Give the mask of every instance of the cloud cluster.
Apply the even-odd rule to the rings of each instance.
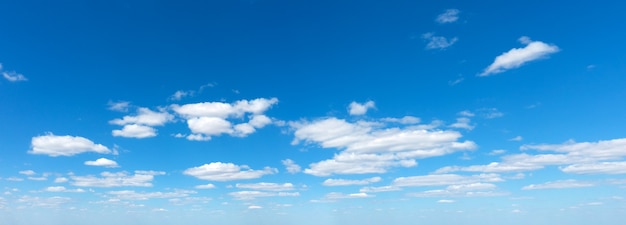
[[[135,187],[151,187],[155,176],[160,175],[164,175],[166,172],[156,171],[135,171],[133,175],[131,175],[127,172],[118,172],[114,173],[110,172],[103,172],[99,175],[102,177],[97,177],[92,175],[84,176],[78,176],[74,175],[70,176],[71,184],[75,186],[86,187],[124,187],[128,186]]]
[[[153,137],[157,135],[156,130],[153,126],[162,126],[166,123],[172,121],[174,117],[169,113],[162,110],[158,112],[151,110],[147,108],[138,108],[136,115],[132,116],[125,116],[120,119],[116,119],[109,121],[109,123],[122,126],[124,127],[120,130],[113,130],[112,133],[113,136],[118,136],[132,138],[144,138]],[[120,106],[114,106],[117,107],[122,107]]]
[[[446,9],[442,14],[438,15],[436,19],[435,20],[436,22],[441,24],[448,23],[452,23],[457,21],[459,17],[458,18],[458,14],[461,12],[457,9]]]
[[[310,121],[291,122],[290,126],[294,129],[295,138],[292,144],[298,144],[302,142],[306,144],[316,144],[323,148],[337,149],[341,151],[331,159],[311,164],[304,172],[316,176],[328,176],[334,174],[354,174],[385,173],[390,167],[413,167],[417,165],[416,159],[440,156],[459,151],[476,149],[476,145],[470,141],[459,142],[461,135],[458,131],[444,130],[433,130],[437,126],[425,125],[391,126],[395,124],[385,122],[381,120],[375,121],[362,121],[350,122],[340,118],[331,117]]]
[[[208,102],[180,105],[172,104],[171,109],[186,120],[188,126],[192,133],[186,136],[188,140],[210,140],[212,136],[218,136],[223,134],[227,134],[233,136],[244,137],[269,124],[273,121],[263,113],[273,105],[278,103],[278,99],[274,98],[269,99],[261,98],[251,100],[240,100],[233,103],[213,102]],[[233,124],[234,121],[244,121],[236,124]]]
[[[459,39],[456,37],[451,38],[447,38],[443,36],[435,36],[434,32],[430,32],[422,35],[422,38],[428,42],[426,46],[426,49],[444,49],[449,47],[456,43]]]

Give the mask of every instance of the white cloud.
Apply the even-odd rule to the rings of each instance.
[[[476,111],[484,118],[489,119],[499,118],[505,115],[496,108],[483,108]]]
[[[543,42],[539,41],[531,41],[528,37],[524,36],[519,39],[522,44],[526,44],[526,46],[522,48],[514,48],[496,57],[493,63],[484,70],[479,76],[487,76],[495,74],[504,72],[510,69],[518,68],[528,62],[544,58],[551,54],[558,52],[560,49],[555,45],[547,44]]]
[[[600,162],[596,163],[578,164],[570,165],[564,168],[560,168],[563,172],[567,173],[582,174],[626,174],[626,161],[619,162]]]
[[[53,186],[45,188],[45,191],[50,192],[74,192],[79,193],[86,192],[85,190],[78,188],[80,189],[68,189],[62,186]]]
[[[463,110],[465,111],[462,111],[456,114],[460,115],[458,116],[469,117],[474,117],[475,115],[475,114],[468,110]]]
[[[247,209],[261,209],[264,207],[256,205],[251,205],[247,207],[249,208]]]
[[[217,187],[213,184],[209,183],[210,184],[200,185],[196,185],[195,188],[198,189],[212,189]]]
[[[124,125],[132,124],[136,124],[150,126],[161,126],[170,121],[173,120],[173,116],[166,112],[156,112],[151,110],[147,108],[141,108],[137,110],[137,116],[125,116],[121,119],[116,119],[109,121],[112,124],[123,126]]]
[[[373,101],[368,101],[364,103],[359,103],[352,101],[354,102],[351,102],[348,108],[348,111],[350,115],[362,115],[366,114],[369,109],[375,109],[375,102]]]
[[[13,71],[8,72],[6,71],[2,71],[2,74],[5,79],[11,82],[27,81],[28,80],[23,74],[17,73]]]
[[[268,167],[266,167],[262,170],[252,170],[246,165],[239,166],[231,163],[213,162],[211,163],[202,165],[202,166],[186,169],[183,173],[187,175],[193,176],[199,179],[205,180],[218,181],[227,181],[249,179],[255,179],[265,175],[277,173],[277,169]]]
[[[367,198],[374,197],[376,196],[372,195],[362,192],[358,193],[345,194],[337,192],[332,192],[330,193],[326,194],[324,198],[330,200],[341,199],[360,198]]]
[[[27,152],[31,154],[43,154],[54,157],[59,156],[70,156],[87,152],[94,152],[102,154],[110,154],[111,150],[100,144],[96,144],[90,140],[79,136],[57,136],[51,133],[45,135],[33,137],[31,141],[31,145],[32,149]]]
[[[447,23],[451,23],[457,21],[459,17],[458,18],[458,14],[461,12],[457,9],[447,9],[447,10],[442,13],[443,14],[438,15],[435,21],[438,23],[442,24]]]
[[[100,166],[110,168],[115,168],[120,166],[115,161],[104,158],[100,158],[94,161],[87,161],[84,163],[85,165],[96,166]]]
[[[371,177],[373,178],[369,178],[360,180],[356,180],[336,179],[328,179],[323,182],[324,187],[325,186],[339,186],[360,185],[365,185],[373,183],[380,182],[382,179],[379,177]]]
[[[232,192],[228,194],[238,200],[250,200],[261,197],[295,197],[300,196],[300,192],[273,192],[253,191],[240,191],[236,192]]]
[[[13,177],[9,177],[4,179],[8,181],[13,181],[17,182],[24,181],[24,180],[23,178]]]
[[[497,174],[482,174],[469,176],[465,176],[454,174],[430,174],[430,175],[403,177],[396,178],[393,182],[392,186],[403,187],[424,187],[428,186],[465,185],[476,183],[480,183],[484,182],[489,183],[496,182],[500,182],[505,181]]]
[[[63,177],[59,177],[55,179],[54,182],[55,183],[64,183],[69,181],[67,178]]]
[[[16,203],[21,204],[25,204],[31,207],[41,207],[54,208],[72,201],[72,199],[67,197],[65,197],[55,196],[46,198],[27,196],[23,196],[16,200]]]
[[[294,162],[294,161],[290,159],[286,159],[281,161],[282,163],[286,168],[287,172],[293,174],[297,173],[301,171],[301,167]]]
[[[514,137],[508,140],[511,141],[522,141],[523,139],[523,137],[521,136],[518,136]]]
[[[124,125],[124,127],[120,130],[113,130],[112,133],[113,136],[118,136],[132,138],[145,138],[157,136],[156,129],[152,127],[142,125],[134,124],[130,124],[128,125]]]
[[[455,123],[450,125],[450,127],[455,128],[471,130],[475,127],[472,125],[470,125],[470,119],[465,117],[455,119],[458,121]]]
[[[359,192],[373,193],[378,192],[385,192],[398,191],[403,190],[399,187],[395,186],[381,186],[379,187],[365,187],[360,189]]]
[[[221,102],[208,102],[180,105],[171,105],[172,109],[186,120],[188,126],[192,133],[186,137],[189,140],[203,141],[210,140],[212,136],[217,136],[223,134],[228,134],[232,136],[244,137],[269,124],[273,121],[262,113],[266,111],[273,105],[277,103],[278,99],[274,98],[270,99],[260,98],[252,100],[241,100],[230,104]],[[249,114],[247,122],[235,124],[228,119],[236,119],[239,121],[247,114]]]
[[[27,175],[28,176],[32,176],[36,174],[37,173],[32,170],[22,170],[24,171],[19,171],[19,174]]]
[[[172,192],[137,192],[133,190],[124,190],[120,191],[111,191],[106,193],[114,199],[127,200],[146,200],[160,198],[175,198],[186,197],[191,194],[195,194],[195,191],[185,190],[176,190]]]
[[[495,149],[497,150],[493,150],[487,154],[492,156],[496,155],[500,155],[506,153],[506,150],[500,149]]]
[[[127,112],[129,107],[130,107],[130,102],[126,101],[120,101],[116,102],[110,101],[108,103],[109,106],[108,109],[114,111],[123,112]]]
[[[429,42],[427,43],[426,48],[427,49],[444,49],[449,47],[456,43],[458,41],[458,37],[448,38],[441,36],[435,36],[434,33],[430,32],[422,35],[422,38]]]
[[[541,184],[533,184],[523,187],[522,190],[529,190],[548,189],[559,189],[574,188],[591,187],[596,185],[590,182],[580,181],[569,179],[571,180],[563,180],[548,182]]]
[[[195,93],[195,91],[189,90],[188,91],[178,90],[171,96],[168,99],[172,101],[176,101],[180,100],[185,97],[189,96],[193,96]]]
[[[401,118],[382,118],[381,121],[386,122],[394,123],[407,124],[417,124],[421,122],[421,119],[417,117],[409,116],[405,116]]]
[[[359,121],[351,123],[344,120],[331,117],[310,122],[306,121],[294,122],[290,124],[295,131],[293,144],[297,144],[303,141],[307,144],[318,144],[324,148],[333,148],[342,150],[331,159],[311,164],[311,166],[303,172],[317,176],[328,176],[334,174],[351,174],[384,173],[391,167],[412,167],[417,165],[416,159],[439,156],[459,151],[476,149],[476,145],[472,141],[456,142],[462,136],[458,131],[430,130],[431,126],[418,125],[402,127],[389,127],[385,122],[373,122]]]
[[[415,197],[487,197],[502,196],[507,195],[510,193],[494,191],[497,189],[496,185],[489,183],[471,183],[467,184],[451,185],[444,189],[431,190],[415,193],[411,193],[408,195]]]
[[[164,175],[166,172],[154,171],[135,171],[134,175],[131,175],[126,172],[119,172],[115,173],[107,172],[101,172],[101,177],[97,177],[92,175],[86,176],[70,176],[71,180],[72,180],[71,184],[75,186],[86,187],[122,187],[126,186],[143,187],[151,187],[154,176],[159,175]]]
[[[262,183],[241,184],[236,184],[235,187],[245,189],[249,189],[267,191],[289,191],[294,189],[294,185],[291,183],[285,183],[281,184],[277,183],[272,183],[260,182]]]
[[[441,203],[452,203],[457,202],[455,200],[441,199],[443,200],[439,200],[436,202]]]

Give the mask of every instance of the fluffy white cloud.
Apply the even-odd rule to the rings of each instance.
[[[230,163],[214,162],[209,164],[205,164],[201,166],[187,169],[183,172],[186,176],[187,175],[193,176],[199,179],[205,180],[218,181],[227,181],[249,179],[255,179],[265,175],[277,173],[277,169],[268,167],[266,167],[262,170],[252,170],[246,165],[241,166]]]
[[[205,141],[211,139],[211,136],[217,136],[223,134],[228,134],[232,136],[244,137],[267,125],[272,123],[272,119],[262,114],[266,111],[273,105],[277,103],[278,99],[274,98],[270,99],[261,98],[252,100],[241,100],[230,104],[221,102],[208,102],[180,105],[173,104],[170,108],[187,120],[187,124],[192,133],[186,137],[189,140]],[[236,119],[241,120],[246,114],[250,114],[247,122],[237,124],[233,124],[229,119]]]
[[[570,165],[561,169],[564,173],[587,174],[626,174],[626,161],[619,162],[600,162],[596,163],[578,164]]]
[[[461,12],[457,9],[446,9],[442,14],[438,15],[435,21],[438,23],[442,24],[447,23],[451,23],[457,21],[459,17],[458,18],[458,14]]]
[[[373,178],[369,178],[360,180],[356,180],[336,179],[329,179],[325,180],[322,184],[325,186],[339,186],[360,185],[365,185],[373,183],[379,182],[383,179],[379,177],[371,177]]]
[[[367,198],[374,197],[376,196],[372,195],[362,192],[358,193],[353,193],[347,194],[336,192],[331,192],[331,193],[326,194],[324,198],[330,200],[342,199],[357,198]]]
[[[533,184],[523,187],[522,190],[528,190],[547,189],[557,189],[574,188],[591,187],[596,185],[592,183],[584,181],[580,181],[569,179],[571,180],[563,180],[548,182],[541,184]]]
[[[457,202],[455,200],[441,199],[443,200],[439,200],[436,202],[441,203],[452,203]]]
[[[366,114],[369,109],[375,109],[375,102],[371,101],[368,101],[364,103],[359,103],[352,101],[354,102],[351,102],[348,108],[348,111],[350,115],[362,115]]]
[[[251,205],[247,207],[249,208],[247,209],[261,209],[264,207],[256,205]]]
[[[49,132],[48,134],[31,138],[31,149],[27,153],[34,154],[43,154],[54,157],[59,156],[70,156],[87,152],[94,152],[102,154],[108,154],[112,152],[110,149],[100,144],[96,144],[90,140],[79,136],[57,136]]]
[[[448,38],[441,36],[435,36],[434,33],[430,32],[431,33],[426,33],[422,35],[422,38],[429,42],[427,43],[426,48],[427,49],[444,49],[449,47],[456,43],[458,41],[458,37]]]
[[[132,176],[126,172],[119,172],[115,173],[107,172],[101,172],[101,177],[97,177],[92,175],[86,176],[70,176],[71,181],[72,180],[71,184],[75,186],[86,187],[122,187],[126,186],[143,187],[151,187],[154,176],[159,175],[164,175],[166,172],[154,171],[136,171]]]
[[[177,101],[182,99],[183,97],[192,96],[195,94],[195,91],[189,90],[188,91],[178,90],[171,96],[168,99],[172,101]]]
[[[70,180],[64,177],[59,177],[55,179],[54,182],[57,183],[64,183],[69,181]]]
[[[166,112],[156,112],[151,110],[147,108],[138,108],[136,116],[125,116],[121,119],[116,119],[109,121],[112,124],[123,126],[129,124],[137,124],[151,126],[161,126],[173,119],[172,115]]]
[[[522,48],[514,48],[496,57],[493,63],[484,70],[479,76],[487,76],[499,73],[501,73],[510,69],[517,68],[528,62],[544,58],[551,54],[558,52],[560,49],[555,45],[547,44],[543,42],[539,41],[531,41],[528,37],[524,36],[519,39],[522,44],[526,44],[526,46]]]
[[[287,172],[293,174],[297,173],[301,171],[301,167],[294,162],[294,161],[290,159],[286,159],[281,161],[282,163],[286,168]]]
[[[158,198],[175,198],[186,197],[191,194],[195,194],[195,191],[185,190],[176,190],[172,192],[138,192],[131,190],[124,190],[120,191],[111,191],[106,193],[114,199],[127,200],[146,200]]]
[[[472,125],[470,125],[470,119],[465,117],[455,119],[458,121],[455,123],[450,125],[450,127],[455,128],[471,130],[475,127]]]
[[[94,161],[87,161],[84,163],[85,165],[96,166],[100,166],[110,168],[115,168],[120,166],[115,161],[104,158],[100,158]]]
[[[153,137],[157,135],[156,130],[155,128],[147,126],[135,124],[132,124],[128,125],[124,125],[123,129],[119,130],[113,130],[112,133],[113,136],[118,136],[132,138],[142,138]]]
[[[290,124],[295,131],[293,144],[304,142],[308,144],[317,144],[324,148],[333,148],[343,150],[330,159],[312,164],[303,172],[317,176],[328,176],[332,174],[351,174],[384,173],[391,167],[412,167],[417,165],[416,159],[439,156],[459,151],[476,149],[476,145],[472,141],[456,142],[462,136],[458,131],[431,130],[430,126],[417,125],[402,127],[389,127],[385,122],[368,122],[364,121],[350,122],[332,117],[311,122],[306,121],[294,122]]]
[[[359,192],[375,193],[376,192],[385,192],[398,191],[403,190],[399,187],[395,186],[381,186],[379,187],[367,187],[361,188]]]

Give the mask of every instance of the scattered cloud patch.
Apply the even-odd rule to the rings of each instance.
[[[457,120],[456,123],[450,125],[451,128],[456,128],[470,130],[474,129],[475,126],[471,125],[470,124],[471,120],[469,118],[465,117],[455,119]]]
[[[522,141],[523,139],[523,137],[521,136],[518,136],[514,137],[508,140],[511,141]]]
[[[126,101],[116,101],[118,102],[109,101],[108,104],[108,110],[122,112],[127,112],[130,107],[130,102]]]
[[[465,176],[454,174],[433,174],[420,176],[402,177],[396,178],[393,182],[392,186],[405,187],[416,187],[439,186],[444,186],[449,185],[452,187],[457,187],[454,185],[464,185],[480,183],[484,183],[503,182],[504,180],[497,174],[481,174],[477,175]]]
[[[296,197],[300,196],[300,192],[275,192],[255,191],[239,191],[235,192],[232,192],[228,194],[237,200],[251,200],[262,197]]]
[[[441,200],[436,201],[439,203],[453,203],[457,202],[455,200],[443,199]]]
[[[590,187],[595,186],[595,184],[590,182],[582,181],[580,181],[571,179],[569,180],[563,180],[548,182],[541,184],[533,184],[526,186],[523,187],[522,190],[528,190],[549,189],[558,189],[575,188]]]
[[[132,124],[128,125],[124,125],[122,129],[120,130],[114,130],[112,131],[112,135],[117,137],[118,136],[132,138],[140,138],[138,139],[144,138],[153,137],[157,136],[156,129],[152,127],[148,126],[141,125],[135,124]]]
[[[123,126],[123,129],[119,130],[113,130],[112,133],[113,136],[118,136],[132,138],[142,138],[153,137],[157,135],[156,130],[152,126],[162,126],[166,123],[172,121],[175,117],[167,112],[162,110],[158,112],[143,107],[138,109],[136,115],[132,116],[125,116],[120,119],[116,119],[109,121],[109,123],[117,125]]]
[[[325,180],[322,184],[325,186],[340,186],[361,185],[367,185],[373,183],[379,182],[383,179],[379,177],[371,177],[373,178],[369,178],[360,180],[356,180],[336,179],[329,179]]]
[[[51,133],[48,133],[44,135],[33,137],[31,141],[31,149],[27,153],[34,154],[41,154],[53,157],[62,156],[71,156],[82,153],[93,152],[103,154],[109,154],[113,152],[110,149],[100,144],[96,144],[92,141],[86,138],[78,136],[71,136],[67,135],[63,136],[58,136]]]
[[[50,192],[69,192],[80,193],[87,192],[83,189],[68,189],[62,186],[52,186],[44,189],[45,191]]]
[[[14,71],[3,71],[2,63],[1,65],[0,63],[0,71],[5,79],[11,82],[16,82],[25,81],[29,80],[22,74],[18,73]]]
[[[434,32],[430,32],[422,35],[422,38],[428,42],[425,48],[429,50],[434,49],[441,49],[439,50],[445,49],[451,46],[457,42],[459,38],[455,37],[451,38],[447,38],[443,36],[435,36]]]
[[[24,171],[20,171],[17,173],[22,174],[28,176],[32,176],[36,174],[37,173],[32,170],[22,170]]]
[[[375,102],[373,101],[368,101],[364,103],[359,103],[352,101],[354,102],[351,102],[348,108],[348,111],[350,115],[362,115],[366,114],[369,109],[375,109]]]
[[[98,166],[110,168],[115,168],[120,166],[115,161],[108,159],[104,158],[100,158],[94,161],[87,161],[84,163],[85,165],[94,166]]]
[[[291,183],[285,183],[281,184],[277,183],[272,183],[260,182],[262,183],[241,184],[236,184],[235,187],[243,189],[249,189],[265,191],[289,191],[294,190],[294,185]]]
[[[301,167],[294,162],[294,161],[290,159],[286,159],[281,161],[282,163],[286,168],[287,172],[293,174],[298,173],[301,171]]]
[[[458,16],[460,12],[458,9],[446,9],[442,14],[438,15],[436,19],[435,20],[436,22],[441,24],[450,23],[456,22],[459,18],[459,16]]]
[[[380,186],[378,187],[365,187],[360,189],[359,192],[373,193],[380,192],[385,192],[398,191],[403,190],[399,187],[395,186]]]
[[[504,72],[508,70],[520,67],[526,63],[540,59],[545,58],[550,55],[561,50],[555,45],[547,44],[543,42],[539,41],[532,41],[529,37],[524,36],[519,39],[520,43],[527,45],[522,48],[514,48],[496,57],[493,63],[484,70],[479,76],[488,76]]]
[[[594,163],[578,164],[570,165],[559,169],[565,173],[582,174],[626,174],[626,161],[621,161],[619,162],[600,162]]]
[[[218,181],[228,181],[250,179],[255,179],[267,175],[277,173],[277,169],[268,167],[266,167],[262,170],[255,170],[251,169],[246,165],[241,166],[230,163],[213,162],[211,163],[200,166],[187,169],[183,172],[186,176],[187,175],[193,176],[199,179],[205,180]]]
[[[177,190],[170,192],[137,192],[133,190],[124,190],[120,191],[110,191],[106,194],[113,199],[126,200],[147,200],[152,199],[173,198],[178,198],[185,197],[198,192],[187,190]]]
[[[74,175],[70,176],[71,182],[70,182],[73,186],[86,187],[103,187],[107,188],[114,187],[152,187],[152,181],[154,180],[154,176],[160,175],[164,175],[166,172],[154,171],[135,171],[133,175],[131,175],[127,172],[118,172],[114,173],[110,172],[104,172],[100,173],[100,178],[92,175],[84,176],[78,176]]]
[[[217,187],[213,184],[208,183],[210,184],[200,185],[196,185],[195,188],[198,189],[212,189]]]
[[[173,95],[168,98],[168,100],[173,101],[178,101],[185,97],[189,96],[193,96],[195,93],[195,91],[189,90],[188,91],[178,90]]]
[[[376,197],[373,195],[371,195],[363,192],[357,193],[346,194],[338,192],[332,192],[325,195],[324,199],[330,200],[343,199],[365,198],[367,198]]]

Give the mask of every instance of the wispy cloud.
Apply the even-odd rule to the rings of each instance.
[[[493,63],[484,70],[479,76],[488,76],[504,72],[511,69],[517,68],[523,65],[528,62],[534,61],[548,56],[561,50],[555,45],[549,44],[539,41],[532,41],[529,37],[524,36],[519,38],[519,42],[526,45],[525,47],[521,48],[514,48],[496,57]]]
[[[375,105],[374,101],[369,101],[364,103],[360,103],[356,102],[352,101],[354,102],[351,102],[348,108],[348,111],[350,115],[362,115],[366,114],[369,109],[375,109]]]
[[[459,38],[455,37],[451,38],[447,38],[443,36],[435,36],[434,32],[430,32],[422,35],[422,38],[428,42],[426,46],[426,49],[430,50],[431,49],[445,49],[451,46],[457,42]]]
[[[0,71],[5,79],[11,82],[16,82],[25,81],[29,80],[22,74],[18,73],[14,71],[3,71],[2,64],[0,64]]]
[[[451,23],[456,22],[459,18],[459,16],[458,16],[460,12],[458,9],[447,9],[441,14],[439,14],[435,20],[438,23],[442,24],[447,23]]]

